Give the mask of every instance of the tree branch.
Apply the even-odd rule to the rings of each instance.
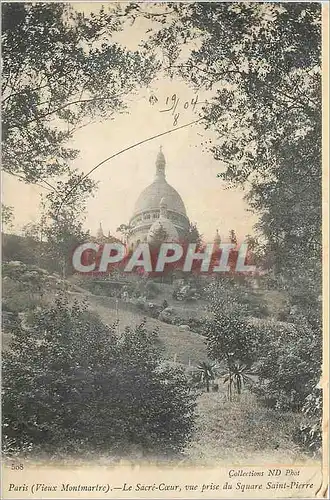
[[[160,133],[148,138],[138,142],[132,145],[121,150],[105,159],[99,163],[83,176],[69,191],[65,196],[58,208],[58,214],[65,203],[68,198],[83,180],[84,180],[93,172],[105,163],[110,160],[129,150],[134,148],[140,145],[162,136],[166,135],[173,132],[189,126],[204,120],[204,116],[194,121],[169,130],[165,132]]]
[[[100,101],[104,101],[119,97],[125,94],[126,93],[123,93],[118,95],[109,97],[99,97],[88,99],[84,99],[72,101],[65,104],[55,109],[43,114],[37,116],[37,117],[27,121],[20,124],[16,124],[7,127],[9,131],[10,130],[17,128],[19,129],[25,127],[30,124],[34,122],[38,121],[54,114],[72,105],[90,102]]]

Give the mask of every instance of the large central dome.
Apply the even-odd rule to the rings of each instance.
[[[161,150],[160,150],[157,156],[156,163],[156,175],[154,181],[141,192],[135,204],[133,213],[129,223],[131,230],[129,241],[130,246],[134,246],[140,242],[147,241],[148,233],[150,228],[155,221],[160,218],[160,204],[162,199],[166,199],[167,211],[167,218],[173,224],[175,231],[181,239],[185,237],[189,228],[189,220],[187,216],[185,206],[181,197],[177,191],[166,181],[165,174],[165,157]]]
[[[170,210],[186,215],[186,210],[183,202],[178,192],[171,186],[167,183],[165,179],[156,179],[155,181],[144,189],[139,196],[135,204],[134,210],[134,214],[147,210],[158,209],[162,198],[166,199],[168,207],[168,210]]]
[[[156,165],[157,169],[156,174],[155,181],[144,189],[139,196],[135,204],[134,211],[134,215],[148,210],[159,209],[160,203],[163,198],[166,198],[167,209],[186,215],[186,210],[181,197],[177,191],[172,186],[168,184],[165,178],[165,158],[161,150],[157,155]]]

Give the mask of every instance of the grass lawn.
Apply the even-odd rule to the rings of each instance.
[[[235,395],[232,401],[228,401],[225,385],[219,380],[219,392],[201,393],[198,397],[196,421],[192,440],[187,446],[181,461],[182,465],[221,465],[293,464],[311,462],[311,458],[304,454],[292,440],[292,432],[299,424],[302,415],[289,412],[283,413],[262,407],[257,401],[254,395],[245,389],[240,397]],[[148,317],[146,321],[147,328],[158,329],[159,338],[164,348],[164,359],[181,364],[194,366],[207,359],[206,348],[202,335],[189,331],[181,331],[178,326],[170,325]],[[114,308],[113,303],[106,297],[89,294],[82,289],[70,292],[71,300],[87,300],[91,309],[97,313],[106,324],[113,325],[118,319],[120,331],[128,326],[132,328],[141,323],[145,316],[141,312]],[[111,463],[116,457],[109,456],[105,457],[97,457],[96,462]],[[5,331],[3,337],[3,349],[7,347],[11,336]],[[47,294],[45,301],[52,301],[56,288]],[[12,295],[17,297],[15,288]]]
[[[206,360],[206,348],[203,337],[195,332],[187,331],[181,331],[178,326],[170,325],[156,319],[146,317],[146,324],[149,329],[158,329],[158,334],[160,341],[164,347],[164,357],[168,360],[187,365],[189,364],[196,365],[200,362]],[[120,331],[128,326],[132,328],[141,323],[145,317],[142,313],[125,310],[119,308],[118,311],[112,308],[106,306],[106,298],[93,295],[86,297],[92,310],[98,313],[101,318],[106,324],[111,325],[118,319]]]
[[[236,395],[229,401],[224,387],[220,387],[221,393],[204,392],[198,397],[197,418],[193,439],[186,449],[184,462],[188,465],[197,464],[208,466],[218,464],[235,465],[280,464],[284,465],[289,464],[310,462],[312,458],[303,454],[299,448],[292,441],[292,432],[301,420],[301,415],[290,412],[280,412],[262,407],[256,400],[255,396],[246,389],[240,397]]]

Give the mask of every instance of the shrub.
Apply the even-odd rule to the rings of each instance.
[[[194,368],[190,368],[186,370],[186,375],[189,382],[191,388],[195,390],[203,390],[204,388],[203,380],[202,380],[200,372]]]
[[[169,305],[166,299],[164,299],[162,303],[161,309],[163,310],[167,308]]]
[[[260,335],[248,321],[243,320],[232,315],[223,314],[221,311],[217,311],[213,314],[213,318],[205,321],[204,328],[204,334],[206,338],[208,353],[211,359],[222,361],[223,360],[238,361],[247,365],[251,365],[257,358],[261,341]]]
[[[182,321],[178,318],[176,313],[172,307],[166,307],[168,308],[164,309],[159,313],[158,318],[161,321],[168,324],[181,324]]]
[[[136,304],[137,308],[141,311],[145,311],[146,306],[147,302],[146,304],[146,299],[145,299],[141,297],[140,297],[136,299]]]
[[[315,380],[320,377],[321,357],[321,337],[306,324],[294,324],[275,322],[265,322],[263,326],[265,342],[260,352],[260,356],[256,367],[259,377],[258,383],[253,387],[259,397],[267,406],[282,410],[301,410],[307,397],[315,384]]]
[[[17,292],[14,296],[9,296],[3,300],[2,306],[3,310],[10,312],[15,313],[26,311],[33,309],[38,306],[42,305],[42,300],[34,295],[30,293],[26,292]]]
[[[157,285],[151,281],[147,281],[145,286],[145,290],[146,298],[151,299],[152,299],[158,296],[159,294],[159,289]]]
[[[245,317],[250,316],[260,318],[269,316],[269,312],[263,295],[254,290],[245,280],[242,283],[233,279],[228,278],[221,278],[209,284],[205,289],[205,294],[208,299],[210,309],[218,308],[226,315],[232,314],[236,317]]]
[[[116,328],[104,325],[98,317],[88,312],[84,306],[76,304],[70,307],[65,299],[59,298],[54,305],[31,314],[28,328],[16,327],[10,349],[3,357],[3,437],[12,450],[27,450],[57,452],[68,449],[73,453],[88,450],[104,450],[122,454],[129,451],[132,445],[138,446],[143,452],[164,455],[179,452],[189,438],[192,426],[195,401],[184,375],[179,369],[162,368],[155,332],[147,332],[144,323],[132,330],[126,329],[120,336],[116,335]]]
[[[310,394],[306,398],[302,408],[305,418],[304,422],[301,423],[294,436],[295,440],[307,450],[314,453],[320,452],[322,445],[322,410],[323,404],[322,391],[319,387],[315,386]]]
[[[202,334],[204,333],[204,321],[196,318],[188,318],[187,323],[192,331]]]

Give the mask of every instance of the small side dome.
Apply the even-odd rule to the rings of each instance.
[[[165,197],[162,197],[160,204],[160,218],[152,224],[150,228],[148,233],[147,240],[150,245],[159,245],[164,242],[171,242],[178,241],[179,238],[178,233],[174,225],[167,217],[167,205]]]
[[[168,219],[159,219],[153,223],[149,230],[147,238],[147,242],[151,245],[159,245],[164,242],[175,242],[179,240],[178,232],[172,222]]]

